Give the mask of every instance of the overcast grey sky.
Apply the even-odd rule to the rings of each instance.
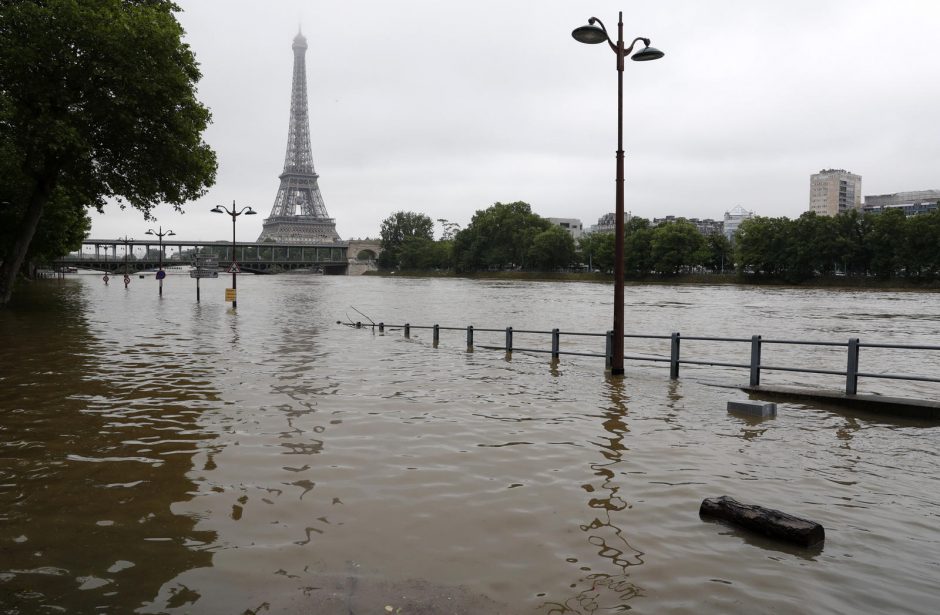
[[[762,215],[796,217],[808,208],[809,176],[823,168],[844,168],[862,176],[863,195],[940,188],[940,2],[933,0],[668,0],[647,1],[479,0],[468,2],[420,0],[177,0],[184,11],[178,16],[204,73],[198,96],[212,111],[213,123],[204,137],[219,155],[217,185],[180,215],[163,205],[152,225],[136,212],[109,207],[104,215],[93,214],[92,237],[138,236],[157,223],[186,239],[223,239],[230,236],[230,219],[207,212],[216,203],[251,205],[261,215],[238,218],[238,240],[255,240],[273,204],[286,148],[292,66],[291,43],[300,23],[308,42],[307,70],[312,149],[326,206],[342,238],[377,237],[381,220],[399,209],[466,224],[475,212],[497,202],[526,201],[542,216],[580,218],[586,227],[614,208],[617,91],[614,53],[605,47],[578,44],[569,33],[595,14],[615,36],[618,10],[624,10],[624,38],[649,37],[667,56],[654,62],[625,65],[626,210],[648,218],[669,215],[716,218],[737,204]]]

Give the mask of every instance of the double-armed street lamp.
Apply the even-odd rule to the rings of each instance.
[[[159,241],[158,271],[156,276],[159,282],[159,296],[162,297],[163,279],[166,276],[162,269],[163,251],[162,240],[164,236],[175,236],[175,233],[171,229],[163,233],[161,225],[156,232],[152,229],[150,229],[144,234],[157,236]]]
[[[234,200],[231,210],[224,206],[218,205],[210,210],[214,213],[221,213],[228,214],[232,219],[232,262],[231,266],[232,280],[232,306],[233,310],[237,309],[237,298],[235,294],[236,288],[236,278],[238,270],[237,262],[235,254],[236,245],[235,234],[235,222],[237,217],[243,214],[248,215],[254,215],[257,213],[249,206],[244,207],[236,211],[235,201]]]
[[[614,284],[614,315],[612,353],[610,371],[613,376],[622,376],[624,372],[623,364],[624,348],[624,181],[623,120],[623,78],[624,60],[628,57],[635,61],[647,61],[659,59],[664,56],[663,52],[650,46],[650,39],[641,37],[635,38],[628,47],[624,47],[622,13],[619,12],[618,37],[616,42],[612,41],[601,21],[595,17],[590,18],[587,25],[572,30],[572,35],[577,41],[588,44],[607,43],[616,56],[618,79],[618,139],[616,181],[615,243]],[[643,42],[644,48],[634,53],[632,52],[637,42]]]

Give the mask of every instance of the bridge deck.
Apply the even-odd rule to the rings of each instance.
[[[343,273],[348,263],[348,242],[315,245],[236,242],[234,249],[235,259],[243,271],[259,273],[273,273],[279,271],[309,268],[331,273]],[[90,239],[83,242],[81,251],[67,255],[57,261],[58,265],[88,269],[114,271],[137,271],[157,268],[161,262],[160,243],[150,240],[130,240]],[[164,241],[162,262],[165,267],[192,264],[196,255],[217,257],[221,269],[227,269],[231,266],[233,249],[232,242],[198,242]]]

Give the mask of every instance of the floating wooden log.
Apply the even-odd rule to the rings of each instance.
[[[812,546],[825,541],[824,527],[818,523],[791,515],[784,512],[755,505],[741,503],[728,496],[704,499],[700,508],[700,516],[717,518],[740,526],[772,538],[806,547]]]

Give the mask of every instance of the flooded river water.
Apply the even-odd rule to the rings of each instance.
[[[282,275],[239,278],[237,315],[222,299],[227,279],[203,280],[200,304],[190,279],[169,275],[160,299],[153,278],[106,286],[94,275],[24,286],[10,309],[0,310],[0,611],[12,613],[399,613],[537,614],[650,613],[842,613],[935,612],[940,596],[940,481],[937,470],[940,427],[800,404],[780,404],[778,418],[758,422],[727,414],[726,402],[746,396],[729,386],[746,382],[747,371],[684,367],[680,379],[670,382],[666,365],[628,362],[625,380],[605,378],[602,359],[565,356],[554,366],[546,355],[466,349],[463,331],[444,331],[436,349],[427,330],[377,332],[338,325],[336,321],[375,319],[386,323],[601,332],[610,328],[611,287],[597,284]],[[628,286],[627,333],[808,339],[940,345],[940,294],[681,286]],[[793,549],[698,517],[700,500],[722,494],[820,521],[827,531],[824,547]],[[862,369],[935,376],[940,370],[937,353],[898,355],[862,350]],[[782,356],[774,362],[846,368],[845,350]],[[932,385],[863,381],[859,390],[938,398]],[[748,350],[689,345],[682,352],[747,362]],[[765,381],[843,387],[841,379],[768,373]],[[603,338],[562,339],[567,348],[603,352]],[[627,343],[627,353],[668,354],[668,345]],[[502,344],[503,334],[479,335],[476,342]]]

